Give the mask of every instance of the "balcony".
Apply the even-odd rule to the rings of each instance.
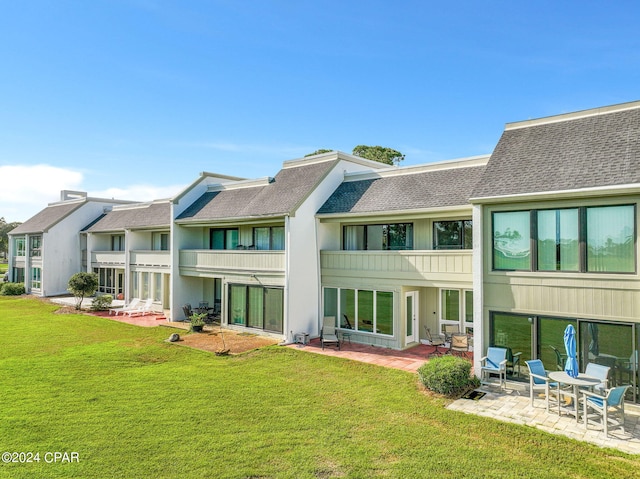
[[[152,251],[132,251],[130,254],[130,261],[131,265],[141,266],[170,267],[171,259],[170,251],[164,250],[156,250]]]
[[[124,267],[126,260],[125,251],[95,251],[91,253],[91,260],[92,266],[115,265]]]
[[[255,250],[181,250],[179,253],[179,264],[181,272],[188,270],[203,272],[221,271],[222,272],[267,272],[284,273],[285,267],[285,251]]]
[[[384,279],[417,280],[472,281],[472,250],[403,250],[401,251],[321,251],[321,266],[323,276],[364,276]]]

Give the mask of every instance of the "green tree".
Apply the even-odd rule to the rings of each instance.
[[[357,145],[353,150],[353,155],[390,165],[398,165],[405,157],[405,155],[394,149],[386,147],[378,146]]]
[[[98,275],[94,273],[80,272],[75,274],[69,279],[67,289],[76,297],[76,309],[80,310],[84,297],[91,296],[98,290],[99,284]]]
[[[315,151],[304,156],[307,157],[308,157],[330,152],[334,150],[326,149],[319,149]]]
[[[22,223],[17,222],[7,223],[4,217],[0,217],[0,258],[6,258],[7,256],[9,243],[8,240],[8,233]]]

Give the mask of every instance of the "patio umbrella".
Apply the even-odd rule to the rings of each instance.
[[[573,325],[569,324],[566,328],[564,334],[564,341],[565,347],[567,354],[567,359],[565,365],[565,371],[569,376],[574,378],[578,376],[579,370],[577,359],[576,344],[576,334],[575,329]]]

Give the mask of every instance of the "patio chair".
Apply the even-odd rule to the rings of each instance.
[[[582,391],[583,399],[584,425],[586,430],[588,427],[588,413],[589,409],[594,410],[594,415],[602,418],[601,422],[604,430],[605,436],[608,436],[610,422],[616,427],[621,427],[624,433],[624,424],[625,420],[624,413],[624,396],[629,385],[625,385],[612,388],[606,391],[606,395],[602,395],[592,392],[586,391]],[[615,414],[619,413],[620,417],[616,421]]]
[[[551,395],[555,395],[558,401],[558,395],[552,388],[557,388],[557,383],[551,382],[541,360],[536,359],[534,360],[525,361],[529,371],[530,387],[529,387],[531,403],[532,408],[534,405],[534,393],[537,391],[544,391],[545,394],[546,410],[549,414]]]
[[[140,306],[137,308],[126,312],[125,314],[129,315],[129,317],[130,317],[135,314],[145,315],[150,313],[152,310],[153,303],[153,299],[149,298]]]
[[[192,309],[191,304],[188,303],[183,305],[183,312],[185,316],[185,320],[189,320],[193,313]]]
[[[585,370],[585,375],[593,377],[601,380],[602,382],[592,387],[592,390],[600,394],[604,394],[608,386],[608,382],[609,374],[611,369],[610,367],[594,363],[588,363]]]
[[[335,344],[340,351],[340,342],[336,334],[336,320],[335,316],[325,316],[323,319],[323,326],[321,330],[321,337],[320,335],[322,349],[324,350],[325,344]]]
[[[491,375],[497,374],[499,379],[499,384],[501,388],[506,388],[506,368],[507,360],[506,358],[507,352],[506,348],[492,347],[487,348],[487,355],[481,358],[481,380],[482,384],[493,385],[493,384],[490,380]]]
[[[445,338],[440,335],[434,337],[431,333],[429,327],[424,326],[426,338],[429,341],[430,345],[435,346],[435,351],[434,351],[428,355],[430,356],[434,355],[439,356],[445,352],[438,350],[439,346],[443,346],[446,342]]]
[[[445,324],[444,326],[444,330],[445,338],[447,342],[451,341],[451,336],[456,333],[459,333],[459,325],[455,324]]]
[[[134,310],[140,307],[140,301],[142,301],[138,298],[133,298],[128,305],[126,305],[122,307],[109,309],[109,314],[110,316],[113,312],[116,316],[120,313],[126,314],[128,312],[132,310]]]
[[[515,371],[517,366],[517,376],[520,377],[521,375],[521,371],[520,369],[521,365],[519,361],[522,354],[522,352],[513,353],[511,348],[507,347],[507,364],[506,368],[507,370],[507,374],[510,374],[512,376],[516,375]]]
[[[449,353],[453,355],[457,355],[461,357],[467,357],[466,353],[469,351],[469,338],[467,334],[461,333],[455,333],[451,335]]]
[[[351,326],[351,321],[349,321],[349,317],[345,314],[341,315],[344,319],[344,323],[342,326],[343,328],[352,329],[353,329],[353,326]]]

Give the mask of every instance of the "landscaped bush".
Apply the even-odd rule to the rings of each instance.
[[[24,284],[20,283],[0,283],[0,295],[11,296],[16,296],[25,294],[25,289]]]
[[[103,311],[108,309],[111,307],[113,299],[112,295],[105,294],[97,297],[93,299],[92,304],[90,308],[93,311]]]
[[[479,386],[480,383],[478,379],[470,376],[471,364],[469,361],[459,357],[448,355],[433,358],[418,369],[418,374],[421,381],[427,388],[435,392],[451,396],[460,394],[468,390]]]

